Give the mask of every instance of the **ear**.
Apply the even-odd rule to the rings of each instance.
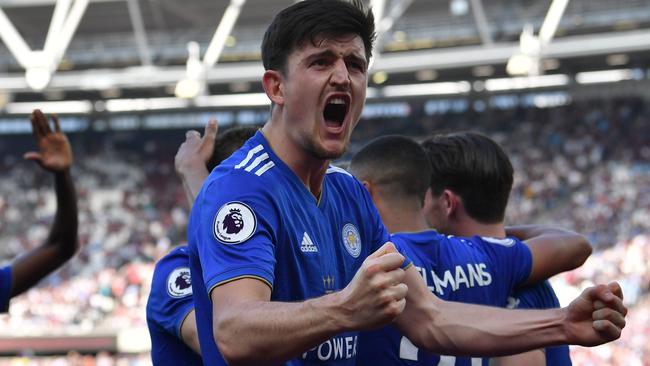
[[[371,197],[373,196],[374,187],[371,182],[366,180],[362,180],[361,182],[369,193],[370,193]]]
[[[262,83],[265,92],[271,101],[275,104],[280,105],[284,104],[283,82],[284,78],[281,72],[274,70],[266,70],[263,76]]]
[[[453,215],[456,211],[459,203],[458,199],[459,197],[453,192],[447,189],[445,189],[442,193],[439,198],[442,208],[446,216],[449,217]]]

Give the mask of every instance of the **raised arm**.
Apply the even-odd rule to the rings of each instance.
[[[267,365],[278,364],[298,356],[337,334],[347,331],[377,328],[392,321],[404,308],[407,289],[402,282],[404,272],[400,267],[404,259],[391,244],[386,244],[366,259],[354,278],[343,290],[317,298],[295,303],[269,301],[271,293],[269,286],[260,280],[249,278],[240,279],[217,287],[211,292],[214,320],[214,338],[224,358],[232,365]]]
[[[576,268],[583,264],[592,252],[592,248],[586,237],[580,234],[567,230],[559,228],[541,225],[523,225],[521,226],[506,227],[506,231],[508,235],[514,236],[525,242],[531,250],[533,261],[530,275],[525,284],[525,285],[538,283],[561,272],[568,271]]]
[[[433,353],[463,356],[496,356],[517,353],[556,344],[574,344],[586,346],[594,346],[617,339],[625,325],[626,308],[622,305],[622,292],[619,285],[615,283],[588,288],[566,308],[542,310],[513,310],[442,301],[429,291],[414,268],[410,268],[406,271],[405,282],[408,287],[406,310],[396,319],[396,325],[414,344]]]
[[[77,201],[75,189],[70,174],[70,167],[73,161],[73,157],[68,139],[61,131],[58,119],[53,115],[52,120],[55,128],[53,132],[47,119],[40,110],[35,110],[31,116],[33,132],[39,150],[26,153],[23,158],[35,161],[44,169],[54,173],[57,208],[52,227],[46,240],[42,245],[18,258],[12,264],[12,296],[16,296],[33,286],[47,275],[57,269],[74,255],[79,246],[77,237],[78,223]]]
[[[191,130],[186,132],[186,140],[180,146],[175,156],[175,168],[178,175],[181,179],[190,207],[192,206],[196,197],[209,173],[205,165],[211,157],[214,149],[215,140],[218,130],[218,125],[216,120],[212,119],[207,124],[205,128],[204,134],[201,138],[199,131]]]

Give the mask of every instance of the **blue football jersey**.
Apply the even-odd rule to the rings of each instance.
[[[530,286],[517,291],[509,299],[509,307],[523,309],[535,309],[560,308],[559,301],[551,285],[547,280],[536,285]],[[546,362],[547,366],[568,366],[572,365],[570,357],[570,353],[568,345],[563,345],[545,348]]]
[[[147,322],[152,343],[151,357],[154,365],[202,365],[201,357],[183,342],[181,336],[181,324],[194,307],[189,266],[188,246],[180,246],[175,248],[158,261],[155,268],[149,297],[146,308]]]
[[[446,236],[433,230],[415,233],[396,233],[390,238],[413,263],[430,291],[443,300],[504,307],[512,289],[526,281],[532,268],[532,255],[527,246],[515,238],[500,239],[476,236],[469,238]],[[393,326],[388,326],[377,330],[360,334],[358,350],[358,365],[388,366],[401,365],[426,365],[465,366],[488,365],[489,359],[433,355],[416,347]]]
[[[223,362],[213,338],[211,291],[221,284],[244,277],[259,279],[272,289],[271,300],[289,302],[302,301],[342,289],[349,283],[366,257],[386,242],[389,236],[369,195],[363,185],[344,170],[334,167],[328,169],[324,179],[320,200],[316,199],[289,167],[274,153],[260,131],[210,174],[196,200],[191,215],[188,230],[190,257],[199,334],[204,362],[213,365]],[[348,332],[336,336],[290,361],[286,365],[355,365],[358,332]]]
[[[12,271],[11,266],[7,266],[0,269],[0,313],[4,313],[8,311],[10,298],[11,298],[12,282]]]

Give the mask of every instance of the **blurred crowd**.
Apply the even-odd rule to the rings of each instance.
[[[37,358],[27,356],[23,356],[0,359],[0,366],[152,366],[149,354],[123,355],[115,355],[105,352],[100,352],[95,355],[82,355],[75,352],[71,352],[64,356],[39,357]]]
[[[639,98],[608,101],[575,102],[566,106],[544,109],[526,108],[416,116],[398,123],[390,120],[362,121],[353,136],[352,152],[369,139],[380,134],[399,133],[421,138],[436,131],[474,130],[488,134],[503,145],[511,156],[516,173],[507,219],[508,223],[554,223],[588,235],[596,250],[584,266],[553,280],[561,298],[567,298],[588,285],[616,280],[622,284],[630,310],[628,325],[619,341],[593,349],[572,348],[575,365],[650,365],[650,175],[650,108]],[[74,143],[76,161],[72,172],[79,195],[81,253],[60,271],[26,294],[12,300],[9,315],[0,315],[0,336],[53,334],[53,330],[78,333],[108,332],[145,325],[144,311],[154,263],[173,246],[184,241],[189,211],[180,183],[174,172],[173,156],[185,133],[178,130],[177,139],[160,140],[151,135],[128,148],[121,147],[119,139],[108,134],[91,143]],[[41,242],[47,234],[55,206],[51,185],[38,183],[50,178],[19,158],[21,150],[14,156],[4,156],[0,167],[0,259],[10,259]],[[141,356],[71,355],[37,360],[27,358],[0,359],[0,365],[150,365],[149,359]]]

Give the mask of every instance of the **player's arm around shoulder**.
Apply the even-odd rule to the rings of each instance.
[[[565,343],[592,346],[608,342],[618,338],[625,323],[626,308],[622,303],[622,291],[616,283],[588,288],[566,308],[541,310],[512,310],[444,301],[439,299],[429,292],[413,268],[408,268],[404,281],[409,288],[404,311],[396,320],[396,324],[402,333],[406,336],[417,346],[435,353],[462,356],[497,356],[519,353],[546,346]]]
[[[572,231],[560,228],[542,225],[524,225],[506,228],[507,234],[514,236],[525,242],[528,246],[532,255],[532,266],[530,276],[524,285],[532,284],[540,282],[559,273],[577,268],[583,264],[592,252],[592,246],[585,236]]]

